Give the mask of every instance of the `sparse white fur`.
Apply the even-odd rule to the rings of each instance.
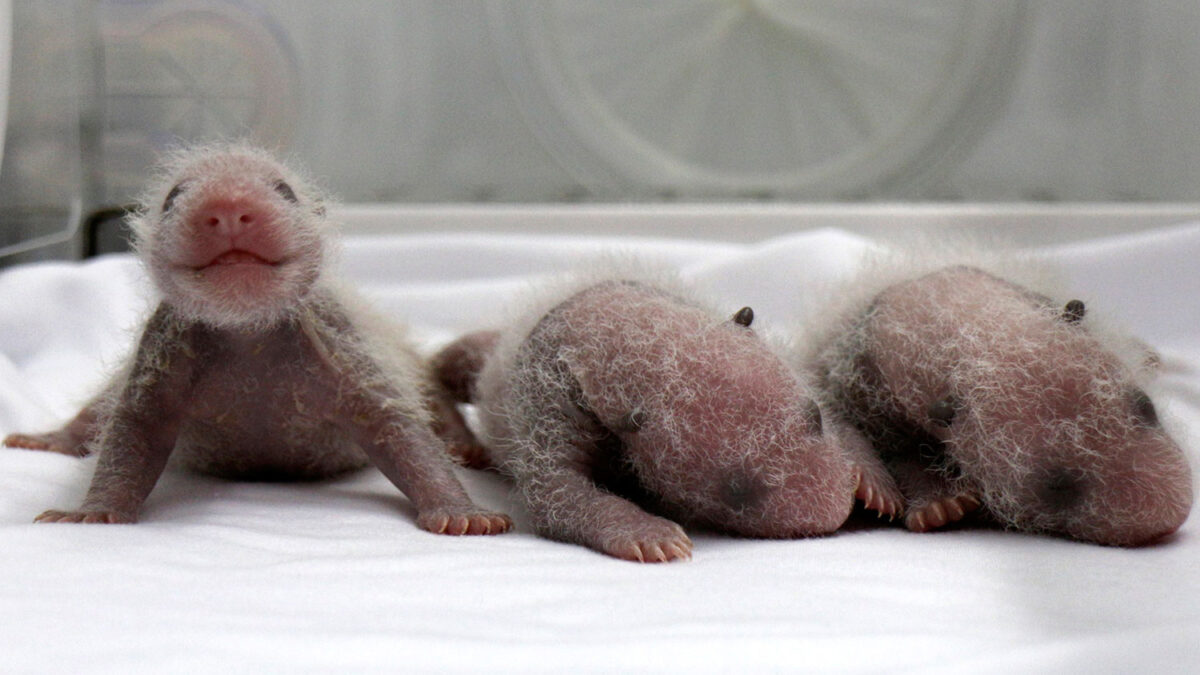
[[[725,321],[735,308],[719,309],[679,278],[673,269],[644,261],[612,254],[581,265],[573,273],[531,283],[527,291],[506,309],[507,318],[494,352],[479,375],[477,388],[482,392],[481,400],[503,402],[502,407],[480,409],[485,444],[498,451],[497,461],[511,474],[537,473],[522,469],[514,464],[537,456],[537,450],[516,453],[506,450],[516,444],[525,445],[523,438],[510,436],[514,418],[520,420],[517,429],[540,417],[539,401],[515,399],[507,392],[501,396],[499,390],[506,378],[511,376],[520,351],[525,345],[532,331],[553,308],[578,293],[603,282],[618,279],[644,284],[663,290],[703,310],[714,318],[714,322]],[[529,379],[538,381],[539,386],[558,386],[559,376],[531,370],[522,374]],[[781,359],[788,355],[784,345],[772,336],[765,338]],[[546,439],[547,447],[559,447],[561,439]],[[629,358],[638,358],[637,352],[630,352]],[[806,383],[806,389],[813,391],[811,384]],[[503,418],[506,423],[495,423]]]
[[[834,337],[844,334],[881,291],[898,283],[918,278],[951,265],[973,267],[1050,298],[1061,308],[1066,301],[1073,298],[1061,272],[1052,265],[1023,251],[993,241],[985,247],[983,242],[944,234],[939,240],[905,238],[878,245],[863,255],[851,277],[811,289],[809,296],[827,300],[812,303],[803,317],[788,330],[793,358],[800,364],[811,364],[818,354]],[[1153,352],[1112,317],[1099,316],[1089,313],[1084,320],[1091,335],[1131,369],[1140,384],[1149,385],[1157,374],[1153,366]]]
[[[653,425],[635,433],[636,443],[653,443],[654,452],[634,451],[624,457],[644,488],[659,501],[655,508],[676,518],[755,536],[794,536],[831,531],[847,516],[854,492],[849,461],[836,444],[813,429],[812,383],[787,367],[782,346],[753,335],[731,332],[720,338],[722,327],[732,330],[735,307],[716,309],[666,269],[610,258],[600,265],[540,288],[503,334],[475,383],[483,438],[496,463],[514,478],[540,531],[550,536],[597,545],[584,533],[641,526],[632,516],[626,522],[604,509],[580,512],[575,484],[564,480],[564,466],[589,466],[593,446],[624,424],[622,417],[639,410],[654,411]],[[635,319],[620,327],[592,322],[590,314],[577,315],[572,307],[589,293],[605,293],[610,283],[621,299],[620,311],[629,317],[662,317],[662,322]],[[766,496],[758,506],[731,508],[721,490],[757,489]],[[654,372],[655,387],[611,382],[622,373]],[[586,400],[586,411],[565,402]],[[718,368],[709,363],[736,364],[741,367]],[[738,485],[744,478],[755,485]]]
[[[296,309],[286,296],[292,284],[308,284],[326,274],[337,252],[337,225],[325,217],[331,198],[320,190],[310,177],[280,162],[264,150],[244,142],[225,142],[177,150],[166,156],[127,221],[133,236],[133,246],[155,284],[186,320],[199,321],[218,327],[260,327],[272,324]],[[235,295],[215,296],[211,289],[202,289],[195,285],[179,257],[187,232],[181,227],[180,214],[189,212],[202,198],[216,192],[227,198],[254,197],[275,180],[282,180],[292,187],[298,200],[290,209],[276,204],[270,216],[285,226],[289,236],[286,255],[289,280],[281,286],[278,302],[247,306]],[[164,213],[163,204],[176,185],[186,187],[173,200],[173,209]]]
[[[990,254],[957,244],[952,250],[923,247],[878,252],[863,263],[861,274],[842,288],[824,295],[838,300],[820,308],[803,332],[801,361],[822,371],[830,409],[862,426],[887,418],[906,419],[922,427],[929,402],[948,393],[968,401],[954,418],[954,431],[944,433],[949,467],[928,466],[945,484],[939,493],[921,495],[914,507],[927,506],[928,500],[965,493],[981,499],[988,512],[1004,525],[1027,530],[1056,532],[1103,543],[1136,544],[1142,537],[1179,526],[1191,503],[1190,473],[1182,453],[1164,431],[1141,431],[1130,412],[1129,392],[1145,388],[1154,373],[1148,348],[1090,314],[1071,327],[1059,318],[1070,296],[1049,297],[1044,290],[1055,285],[1046,267],[1008,253]],[[928,290],[948,303],[946,307],[921,305],[905,311],[903,298],[910,288],[931,288],[928,280],[956,265],[977,269],[1003,282],[983,282],[979,288]],[[1034,485],[1063,471],[1063,486],[1087,491],[1071,509],[1054,510],[1039,502]],[[862,357],[887,363],[885,392],[861,364]],[[966,301],[972,308],[967,314],[955,308]],[[974,291],[980,297],[961,300]],[[880,350],[899,349],[894,356]]]
[[[325,276],[334,229],[326,220],[326,199],[302,177],[259,149],[236,143],[189,149],[172,157],[132,218],[138,252],[161,297],[129,362],[98,397],[61,430],[46,434],[9,436],[6,445],[78,455],[97,452],[100,458],[86,499],[77,511],[48,511],[37,519],[42,522],[136,522],[143,502],[169,460],[200,471],[233,479],[325,478],[372,462],[414,503],[421,528],[447,534],[488,534],[506,531],[512,522],[505,516],[478,509],[463,490],[433,426],[436,390],[426,365],[406,343],[402,330],[372,313],[350,292]]]
[[[433,387],[426,365],[408,341],[405,326],[379,315],[348,286],[329,274],[337,259],[340,224],[326,216],[334,200],[308,173],[280,161],[265,150],[242,140],[176,149],[164,158],[128,220],[139,258],[160,291],[178,313],[171,316],[175,324],[158,338],[164,343],[148,351],[152,354],[168,354],[168,344],[192,323],[199,322],[219,328],[261,329],[276,323],[298,323],[325,347],[325,354],[370,389],[394,391],[387,404],[409,418],[429,424],[429,411],[423,399]],[[223,305],[212,303],[212,294],[181,283],[172,252],[179,249],[179,219],[209,187],[219,183],[225,196],[253,195],[268,179],[286,180],[299,201],[277,214],[294,239],[291,252],[299,264],[284,292],[297,293],[295,298],[281,296],[279,302],[251,308],[235,302]],[[169,192],[179,184],[188,184],[167,215],[160,212]],[[329,323],[333,317],[349,322],[351,330]],[[402,387],[388,387],[389,383],[404,383]],[[355,463],[366,464],[365,456]]]

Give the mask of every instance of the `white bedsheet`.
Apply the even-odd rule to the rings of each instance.
[[[919,535],[892,528],[859,527],[810,541],[758,541],[697,533],[693,561],[665,565],[639,565],[610,559],[586,549],[536,538],[495,475],[462,471],[462,479],[479,503],[513,513],[517,532],[497,537],[451,538],[419,531],[406,501],[376,470],[321,484],[241,484],[175,473],[163,476],[135,526],[58,526],[30,524],[41,510],[77,506],[95,462],[5,448],[0,462],[0,671],[106,672],[355,670],[692,671],[800,670],[878,673],[909,670],[960,672],[1196,672],[1200,667],[1200,535],[1196,516],[1167,542],[1134,551],[984,529]],[[345,243],[344,274],[389,313],[404,318],[427,346],[498,318],[507,297],[537,275],[569,267],[600,248],[620,247],[674,264],[736,306],[752,305],[763,327],[796,319],[806,283],[846,273],[865,240],[836,230],[818,230],[750,245],[649,239],[455,234],[358,238]],[[80,264],[40,264],[0,272],[0,432],[44,430],[68,419],[125,351],[149,296],[133,259],[115,255]],[[1047,248],[1091,312],[1115,317],[1164,354],[1158,406],[1195,461],[1200,441],[1200,224]]]

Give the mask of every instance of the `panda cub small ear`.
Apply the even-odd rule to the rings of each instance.
[[[1060,317],[1061,320],[1069,324],[1077,324],[1083,319],[1086,313],[1086,307],[1084,302],[1078,299],[1073,299],[1067,302]]]
[[[748,306],[740,308],[733,316],[731,320],[736,324],[746,328],[750,327],[754,319],[754,312],[752,308]]]

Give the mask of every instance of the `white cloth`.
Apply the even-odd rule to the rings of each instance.
[[[794,670],[864,672],[907,670],[969,672],[1195,672],[1200,666],[1200,533],[1195,516],[1170,541],[1140,549],[1107,548],[1047,537],[978,529],[928,534],[860,525],[826,538],[768,542],[697,533],[693,561],[641,566],[608,558],[581,547],[537,539],[498,476],[463,470],[463,481],[478,503],[514,514],[517,531],[498,537],[444,537],[419,531],[407,501],[375,470],[319,484],[248,484],[171,473],[158,482],[136,526],[33,525],[43,509],[76,507],[96,462],[7,448],[0,451],[0,659],[3,671],[103,672],[352,670],[691,671]],[[347,241],[341,260],[346,277],[388,313],[406,321],[426,346],[500,319],[507,299],[533,277],[569,267],[600,248],[619,248],[674,264],[736,307],[752,305],[762,326],[797,320],[807,283],[846,274],[866,240],[838,231],[819,229],[753,245],[631,238],[474,235],[363,237]],[[87,262],[31,265],[0,272],[0,433],[46,430],[67,420],[126,353],[150,296],[133,259],[115,255]],[[1164,363],[1158,405],[1196,464],[1200,418],[1200,224],[1045,249],[1092,312],[1112,316],[1162,352]]]

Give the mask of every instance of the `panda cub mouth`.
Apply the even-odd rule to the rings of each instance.
[[[245,249],[230,249],[216,256],[206,263],[196,267],[195,271],[203,271],[211,269],[235,266],[271,267],[279,266],[280,262],[267,259],[261,255]]]

